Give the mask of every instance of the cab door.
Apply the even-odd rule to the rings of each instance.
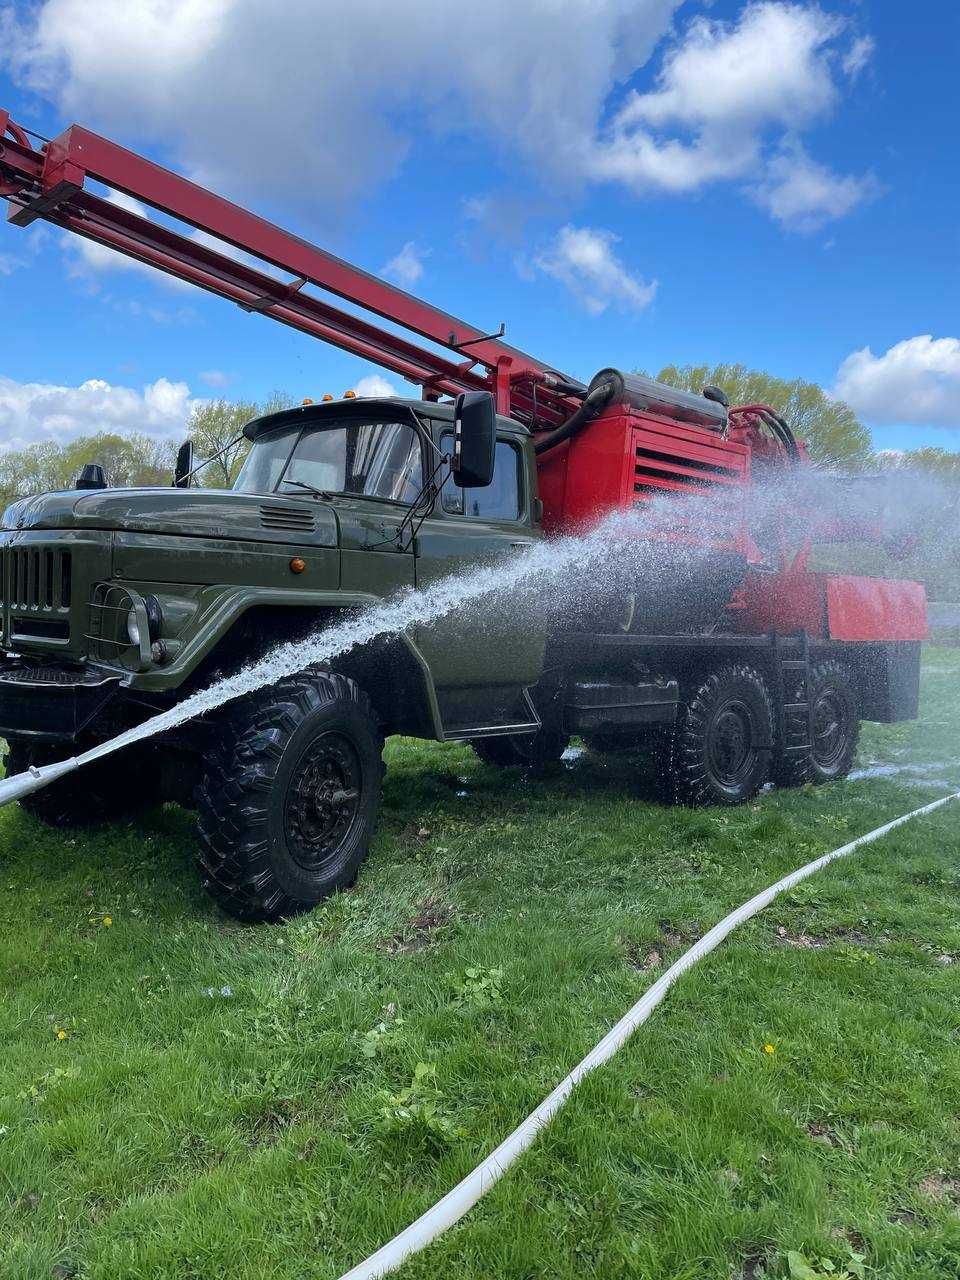
[[[447,735],[456,737],[456,730],[496,725],[527,724],[536,718],[522,692],[541,677],[548,625],[531,605],[531,589],[524,585],[477,596],[469,586],[472,573],[486,564],[510,561],[541,538],[534,521],[536,473],[531,443],[520,435],[498,435],[493,481],[488,488],[461,490],[449,478],[443,485],[434,513],[421,525],[415,544],[416,585],[425,591],[439,579],[454,577],[464,589],[463,602],[436,623],[416,629],[415,639],[432,671]],[[452,447],[452,434],[445,430],[438,441],[446,453]]]

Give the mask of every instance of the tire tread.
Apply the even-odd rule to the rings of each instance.
[[[204,888],[229,914],[248,922],[266,922],[291,916],[311,906],[293,897],[278,884],[269,859],[267,827],[269,795],[286,746],[305,717],[322,706],[341,700],[352,702],[376,730],[380,750],[384,742],[370,699],[351,678],[333,672],[316,671],[287,677],[227,708],[212,750],[208,755],[197,793],[199,843],[197,861]]]

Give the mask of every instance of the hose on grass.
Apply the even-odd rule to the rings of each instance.
[[[610,1059],[649,1017],[681,976],[716,948],[734,930],[767,907],[776,897],[835,861],[880,838],[909,821],[932,812],[960,798],[960,790],[903,815],[814,860],[774,883],[731,912],[674,962],[649,989],[545,1099],[508,1137],[436,1204],[376,1252],[341,1276],[340,1280],[375,1280],[396,1270],[411,1255],[423,1249],[466,1214],[534,1142],[539,1132],[565,1104],[576,1085],[586,1076]]]

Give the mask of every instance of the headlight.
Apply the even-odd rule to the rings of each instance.
[[[159,602],[155,596],[151,595],[144,598],[143,602],[146,610],[149,642],[152,643],[158,640],[162,629],[163,615]],[[141,643],[141,634],[136,607],[131,607],[127,614],[126,625],[128,639],[132,645],[139,647]]]

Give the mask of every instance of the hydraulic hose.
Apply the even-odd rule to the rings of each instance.
[[[788,454],[794,462],[800,462],[800,453],[796,438],[788,423],[780,415],[770,410],[767,416],[777,435],[783,444]]]
[[[611,377],[590,388],[581,405],[564,423],[548,434],[534,441],[534,452],[538,456],[573,438],[609,404],[618,390],[622,392],[624,384],[615,377]]]
[[[960,798],[958,791],[895,819],[837,849],[810,862],[766,888],[726,916],[666,970],[660,978],[546,1098],[491,1154],[438,1202],[392,1240],[343,1275],[339,1280],[375,1280],[396,1270],[411,1255],[423,1249],[468,1212],[534,1142],[540,1130],[562,1109],[578,1082],[614,1056],[659,1005],[679,978],[713,950],[734,930],[768,906],[778,896],[833,862],[880,838],[908,821],[932,812]]]

